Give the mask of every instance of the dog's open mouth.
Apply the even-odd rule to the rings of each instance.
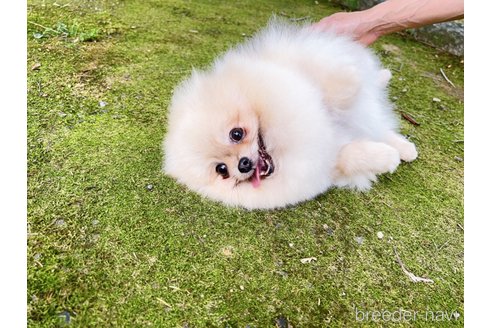
[[[261,183],[261,179],[265,178],[269,176],[274,172],[275,168],[273,161],[271,157],[267,152],[261,133],[258,133],[258,151],[259,157],[256,164],[255,170],[253,174],[250,179],[251,183],[252,183],[254,188],[259,187]]]

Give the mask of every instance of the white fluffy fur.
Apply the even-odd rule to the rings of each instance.
[[[208,71],[196,71],[175,90],[170,108],[167,133],[164,143],[164,171],[196,192],[229,205],[240,206],[250,209],[282,207],[312,198],[333,186],[367,190],[378,174],[395,171],[401,159],[411,161],[417,157],[415,146],[397,133],[397,124],[385,91],[391,73],[383,68],[371,51],[346,38],[273,20],[269,26],[247,43],[229,51],[215,62]],[[275,173],[261,181],[260,187],[254,189],[247,175],[238,171],[237,164],[240,158],[245,156],[256,161],[258,157],[258,130],[262,134],[267,150],[275,164]],[[247,130],[246,137],[238,145],[229,141],[229,131],[236,126]],[[226,163],[231,176],[225,180],[214,171],[217,163]]]

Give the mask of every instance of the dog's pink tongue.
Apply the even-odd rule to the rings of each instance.
[[[260,186],[261,182],[260,175],[261,165],[258,164],[255,169],[255,171],[252,177],[252,179],[251,181],[254,188],[258,188]]]

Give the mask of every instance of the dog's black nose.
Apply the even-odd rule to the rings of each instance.
[[[246,173],[252,170],[252,167],[253,165],[250,159],[246,157],[244,157],[239,160],[238,169],[241,173]]]

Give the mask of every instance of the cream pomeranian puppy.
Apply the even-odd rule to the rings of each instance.
[[[249,41],[229,51],[215,61],[211,68],[205,71],[194,71],[174,92],[169,111],[167,132],[164,142],[164,172],[200,194],[228,205],[254,209],[266,209],[282,207],[310,199],[334,186],[368,190],[378,174],[395,171],[401,160],[412,161],[418,156],[415,146],[398,133],[398,121],[387,98],[386,87],[391,75],[390,71],[382,68],[378,60],[371,51],[345,37],[314,30],[308,26],[297,26],[274,18],[268,26]]]

